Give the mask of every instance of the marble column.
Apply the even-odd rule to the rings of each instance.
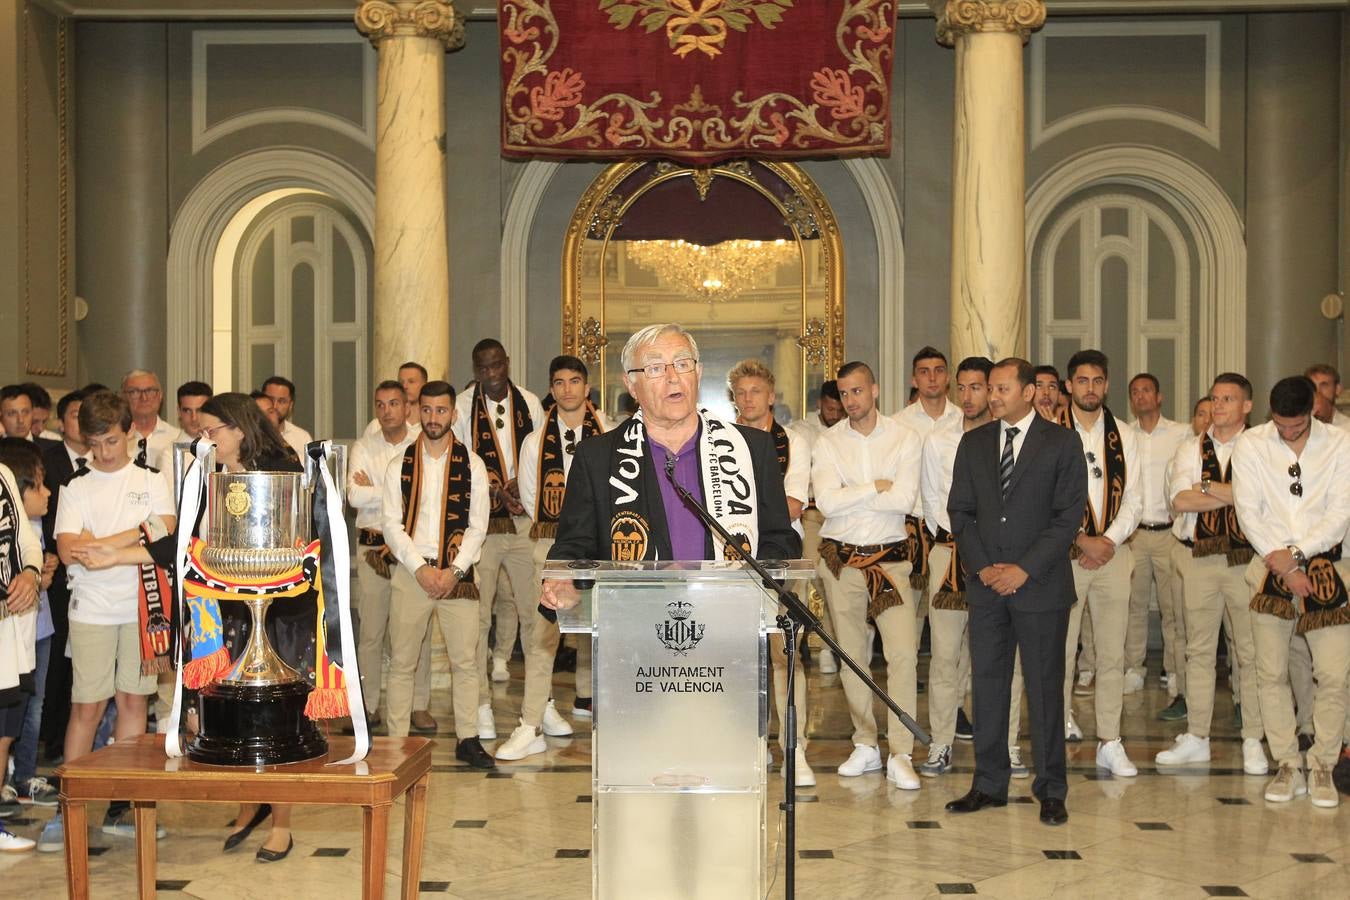
[[[1025,173],[1023,47],[1031,32],[1043,25],[1046,13],[1044,0],[951,0],[935,4],[939,41],[956,49],[956,80],[953,175],[951,314],[951,358],[954,364],[965,356],[984,355],[994,359],[1026,355],[1025,202]]]
[[[445,178],[445,50],[463,45],[463,23],[451,3],[440,0],[363,0],[355,13],[356,27],[372,41],[379,54],[377,112],[373,370],[377,379],[393,378],[401,362],[414,359],[425,365],[433,379],[447,376],[449,363],[449,276]]]

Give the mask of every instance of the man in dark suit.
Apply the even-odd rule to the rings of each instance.
[[[1036,779],[1032,790],[1041,803],[1041,822],[1057,825],[1067,821],[1063,699],[1064,651],[1070,610],[1076,599],[1068,550],[1081,525],[1087,488],[1081,440],[1075,431],[1064,429],[1037,415],[1033,406],[1036,390],[1033,367],[1025,359],[1009,358],[997,363],[990,376],[990,405],[996,421],[964,434],[957,452],[947,506],[967,581],[974,703],[976,770],[970,793],[946,805],[949,811],[963,813],[1006,804],[1010,767],[1006,735],[1015,650],[1019,649],[1027,692]]]

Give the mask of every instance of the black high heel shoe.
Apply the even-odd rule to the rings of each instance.
[[[228,836],[225,841],[223,847],[224,853],[233,850],[241,843],[270,815],[272,810],[270,804],[261,804],[250,821],[244,827]]]
[[[279,861],[285,859],[289,854],[293,848],[294,844],[293,835],[289,835],[286,849],[282,851],[275,851],[269,850],[264,847],[260,847],[257,851],[255,856],[257,861],[267,863]]]

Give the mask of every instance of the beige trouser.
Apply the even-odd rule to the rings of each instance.
[[[968,611],[943,609],[930,606],[928,617],[930,633],[930,660],[928,674],[929,723],[933,745],[953,745],[958,711],[965,697],[969,670]],[[1015,656],[1010,702],[1008,741],[1010,747],[1016,745],[1020,726],[1020,712],[1023,684],[1019,649]],[[939,590],[951,557],[951,549],[938,543],[929,552],[930,583],[934,594]]]
[[[498,571],[495,599],[492,608],[492,614],[497,621],[491,649],[494,660],[500,660],[504,663],[510,660],[519,631],[519,617],[516,606],[511,582],[505,566]]]
[[[365,704],[369,714],[373,715],[380,709],[380,691],[392,591],[392,579],[381,578],[365,560],[363,547],[357,559],[357,606],[359,627],[357,656],[361,677]],[[428,710],[430,695],[431,644],[432,629],[429,621],[414,678],[412,710]],[[398,561],[390,559],[393,570],[399,567]]]
[[[1128,542],[1134,563],[1126,638],[1125,659],[1126,669],[1145,673],[1151,599],[1155,589],[1161,624],[1163,647],[1163,669],[1170,673],[1185,667],[1185,633],[1175,630],[1172,583],[1174,576],[1172,553],[1178,543],[1170,530],[1154,531],[1138,528]],[[1181,639],[1179,644],[1175,638],[1178,634]]]
[[[885,610],[876,618],[876,627],[881,637],[887,664],[886,691],[903,709],[912,713],[916,703],[917,631],[917,592],[909,586],[910,562],[883,563],[883,569],[904,598],[903,603]],[[816,570],[824,586],[827,606],[831,608],[836,637],[843,651],[865,666],[871,656],[867,633],[869,596],[864,575],[860,570],[844,566],[837,580],[822,561]],[[852,739],[855,744],[878,746],[873,694],[849,668],[841,666],[841,678],[854,730]],[[892,754],[910,756],[913,749],[913,737],[893,713],[888,716],[888,744]]]
[[[389,736],[407,737],[412,708],[414,674],[421,655],[421,645],[434,612],[440,628],[451,668],[453,707],[457,737],[462,740],[477,737],[476,715],[479,680],[485,677],[475,661],[478,639],[479,601],[465,598],[431,599],[404,566],[398,564],[394,569],[388,625],[391,654],[386,690],[387,725]]]
[[[533,598],[533,609],[527,614],[525,610],[520,610],[520,621],[529,625],[522,630],[526,667],[521,713],[521,723],[539,728],[546,705],[552,693],[553,666],[560,640],[560,632],[557,624],[543,617],[538,611],[538,597],[543,568],[547,560],[547,554],[553,543],[552,537],[532,541],[534,573],[532,580],[523,584],[520,593]]]
[[[1295,630],[1297,621],[1253,611],[1251,615],[1255,642],[1262,717],[1271,754],[1280,765],[1301,766],[1289,673],[1290,636]],[[1346,715],[1346,686],[1350,665],[1350,624],[1313,629],[1305,635],[1312,657],[1316,685],[1313,714],[1314,742],[1308,756],[1328,769],[1334,767],[1340,755]],[[1253,595],[1260,589],[1266,570],[1260,557],[1253,559],[1246,571],[1246,581]],[[1334,564],[1343,581],[1350,581],[1350,560]]]
[[[592,640],[591,636],[583,634],[574,635],[576,646],[577,657],[575,675],[575,693],[577,698],[588,699],[592,697],[593,688],[592,683]]]
[[[1309,645],[1304,636],[1292,633],[1290,638],[1289,677],[1294,699],[1297,725],[1300,732],[1313,733],[1313,717],[1315,690],[1313,663]]]
[[[1071,609],[1067,638],[1064,692],[1066,711],[1071,709],[1073,678],[1072,664],[1077,647],[1085,606],[1092,618],[1093,630],[1089,644],[1095,649],[1095,708],[1098,740],[1104,742],[1119,739],[1123,693],[1125,631],[1128,618],[1132,556],[1128,545],[1119,547],[1110,561],[1098,569],[1089,571],[1076,560],[1071,563],[1077,601]]]
[[[1078,655],[1077,667],[1078,673],[1095,672],[1096,668],[1095,649],[1095,641],[1093,629],[1093,619],[1091,610],[1084,610],[1079,628],[1079,640],[1082,646],[1081,651]],[[1074,671],[1073,665],[1066,665],[1066,677]]]
[[[511,582],[515,610],[520,623],[521,643],[529,656],[530,626],[537,615],[538,593],[534,562],[534,542],[529,536],[531,521],[526,515],[514,518],[516,534],[489,534],[485,538],[476,569],[481,598],[478,652],[479,692],[478,705],[490,704],[491,683],[486,675],[493,608],[497,598],[500,573],[504,570]]]
[[[1250,609],[1251,591],[1245,580],[1245,565],[1229,566],[1224,554],[1194,558],[1191,549],[1177,543],[1173,563],[1183,579],[1187,641],[1186,645],[1188,732],[1203,739],[1210,736],[1215,693],[1217,648],[1220,628],[1226,610],[1231,624],[1226,630],[1233,642],[1235,655],[1229,661],[1241,674],[1235,699],[1242,705],[1243,739],[1261,739],[1263,729],[1258,684],[1255,676],[1256,656]]]

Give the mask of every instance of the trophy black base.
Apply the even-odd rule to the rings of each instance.
[[[198,694],[199,730],[186,751],[194,762],[212,765],[253,767],[294,763],[322,757],[329,750],[326,739],[304,712],[310,688],[302,682],[263,686],[215,683]]]

